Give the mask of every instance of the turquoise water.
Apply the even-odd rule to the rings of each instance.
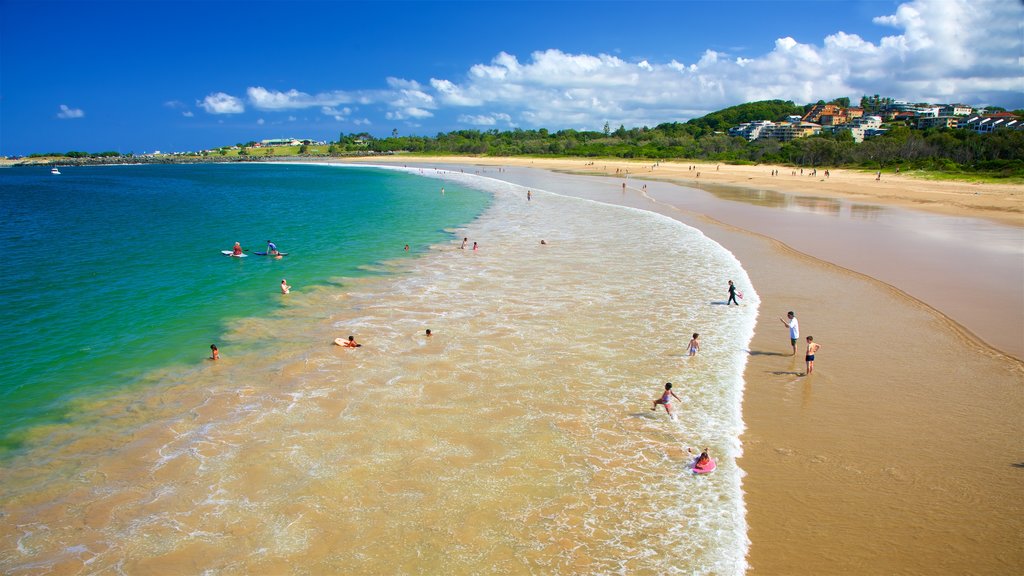
[[[343,278],[370,275],[369,267],[383,260],[410,257],[451,236],[450,229],[470,222],[488,206],[488,194],[445,182],[444,202],[436,202],[442,183],[412,175],[375,169],[298,165],[192,165],[184,166],[128,166],[64,168],[58,177],[45,168],[0,170],[0,241],[5,247],[7,277],[0,287],[5,355],[0,360],[0,448],[17,447],[21,433],[33,425],[61,420],[74,399],[138,383],[143,375],[156,368],[201,363],[232,318],[268,315],[281,307],[280,280],[285,277],[296,292]],[[238,241],[251,252],[265,250],[267,238],[290,255],[279,260],[264,257],[228,258],[219,253]]]

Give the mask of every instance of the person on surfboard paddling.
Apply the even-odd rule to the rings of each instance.
[[[692,465],[693,472],[703,473],[710,472],[715,467],[715,463],[710,457],[708,453],[708,449],[704,448],[700,455],[696,457]],[[691,449],[687,447],[687,452],[692,455],[693,453]]]
[[[271,241],[267,239],[267,255],[271,256],[275,256],[280,255],[277,246]]]

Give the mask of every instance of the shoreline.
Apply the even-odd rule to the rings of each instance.
[[[646,196],[634,181],[620,192],[620,179],[551,173],[536,180],[559,186],[554,191],[660,212],[699,229],[737,255],[760,294],[761,308],[745,374],[743,456],[738,462],[747,473],[744,482],[751,549],[748,558],[752,572],[785,573],[798,563],[807,573],[856,573],[882,566],[894,573],[1004,572],[1024,564],[1024,555],[1015,539],[1024,527],[1018,500],[1024,429],[1019,421],[1024,364],[958,328],[941,308],[922,302],[895,285],[802,251],[775,237],[693,212],[649,179]],[[803,336],[810,334],[822,345],[814,375],[803,378],[802,338],[797,357],[789,356],[789,340],[776,317],[797,309]],[[492,177],[523,183],[533,177],[508,168],[513,163],[494,162],[506,168]],[[955,466],[955,462],[969,454],[977,454],[977,466]],[[425,164],[448,164],[450,159],[416,159]]]
[[[1024,266],[1006,266],[1007,259],[1000,254],[978,251],[993,246],[1019,254],[1024,246],[1024,216],[1012,211],[1024,207],[1024,186],[977,185],[982,193],[964,195],[965,201],[981,205],[960,207],[949,204],[921,204],[919,197],[943,196],[949,192],[934,188],[935,183],[909,179],[898,197],[890,196],[869,204],[860,204],[858,186],[866,181],[874,184],[873,177],[860,173],[860,179],[848,183],[836,172],[828,190],[820,190],[816,183],[798,176],[787,193],[770,190],[767,185],[791,185],[768,175],[773,167],[759,167],[761,176],[745,176],[753,166],[725,167],[710,179],[703,171],[695,190],[712,193],[716,198],[700,198],[686,191],[694,182],[661,165],[638,182],[636,173],[614,175],[614,170],[636,169],[637,163],[620,162],[599,166],[598,174],[585,174],[578,169],[590,162],[511,159],[506,163],[487,159],[439,157],[428,162],[445,165],[466,161],[468,166],[516,168],[548,170],[558,174],[603,182],[610,190],[642,195],[643,200],[616,194],[603,198],[605,202],[626,204],[643,209],[662,211],[672,218],[684,212],[691,219],[699,215],[706,222],[733,227],[770,238],[793,251],[876,280],[927,306],[992,351],[1019,360],[1024,358]],[[370,158],[341,163],[401,164],[397,159],[387,162]],[[995,219],[990,205],[1007,205],[1011,211]],[[878,206],[894,217],[885,226],[878,222]],[[810,211],[837,218],[812,219],[804,217]],[[959,239],[965,231],[979,239],[973,244]],[[985,305],[990,301],[1010,303],[1009,307]],[[984,293],[984,300],[964,296]],[[491,177],[503,178],[502,173],[490,173]],[[947,218],[935,218],[928,215],[939,214]],[[940,183],[945,189],[954,184]]]

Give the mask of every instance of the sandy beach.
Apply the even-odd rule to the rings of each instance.
[[[696,227],[734,253],[744,265],[762,301],[745,377],[743,455],[752,572],[766,574],[995,574],[1017,572],[1024,564],[1020,536],[1024,527],[1020,498],[1024,471],[1022,383],[1024,379],[1021,282],[1020,238],[1024,187],[933,182],[886,174],[877,182],[873,174],[836,170],[828,177],[792,174],[792,168],[660,164],[598,161],[456,158],[407,158],[397,163],[457,166],[521,184],[659,212]],[[978,257],[951,251],[931,269],[912,270],[920,255],[944,249],[937,234],[908,254],[892,253],[885,246],[905,246],[918,231],[978,224],[978,219],[995,223],[997,233],[1007,234],[1008,251],[982,264],[981,272],[963,272]],[[797,356],[792,356],[787,331],[779,319],[794,309],[802,326]],[[708,196],[715,185],[743,186],[765,202],[735,202],[726,192]],[[821,344],[814,375],[804,377],[804,338],[808,334]],[[765,205],[777,205],[774,193],[784,193],[789,210],[777,209],[770,219],[788,223],[782,232],[763,222]],[[973,274],[993,274],[1004,285],[981,300]],[[887,228],[879,212],[906,210],[915,220],[903,227]],[[956,308],[962,300],[997,311],[992,317]],[[925,284],[941,284],[942,290],[918,289],[911,277],[924,275]],[[838,217],[813,224],[824,212]],[[823,238],[834,227],[837,238]]]

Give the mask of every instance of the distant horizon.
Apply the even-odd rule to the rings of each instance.
[[[876,94],[908,101],[1024,109],[1024,71],[1019,23],[1024,19],[1024,4],[994,0],[858,1],[843,3],[842,18],[831,17],[837,3],[811,0],[698,2],[292,2],[286,6],[269,2],[77,2],[11,0],[0,5],[0,77],[0,156],[74,151],[135,153],[199,151],[247,141],[289,137],[335,142],[340,135],[365,132],[375,136],[426,136],[466,129],[532,129],[601,131],[604,124],[634,128],[690,120],[731,106],[763,100],[789,100],[799,105]]]

